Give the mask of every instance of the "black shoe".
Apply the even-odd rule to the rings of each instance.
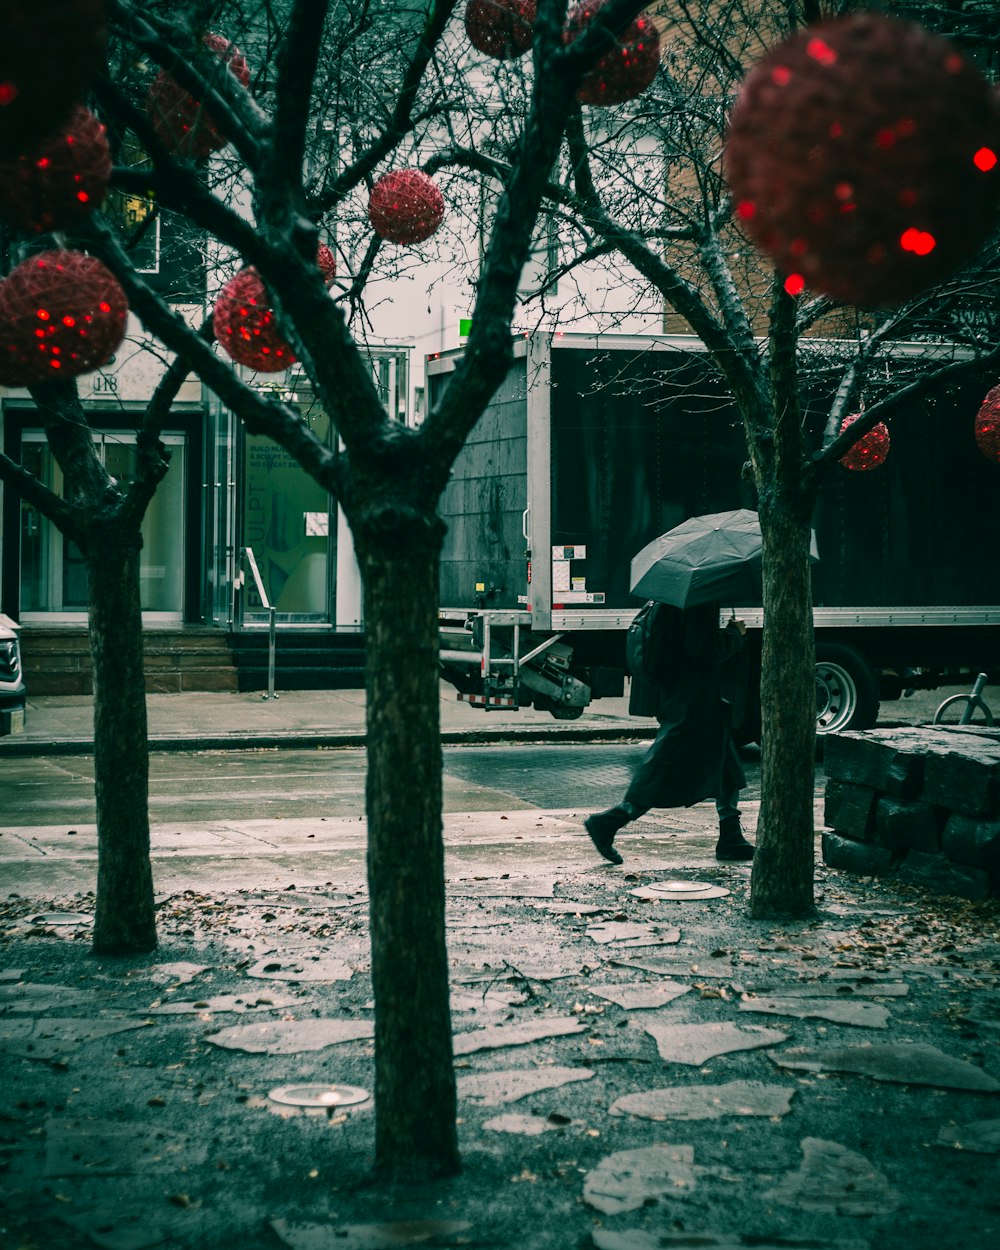
[[[613,843],[615,834],[628,819],[627,814],[620,809],[613,808],[608,811],[595,814],[584,821],[584,826],[597,850],[603,858],[614,864],[623,864],[623,858],[614,848]]]
[[[715,855],[717,860],[727,862],[745,862],[753,859],[754,853],[754,846],[741,837],[739,841],[725,843],[720,839],[716,846]]]
[[[738,815],[724,818],[720,823],[720,834],[715,851],[716,859],[725,862],[745,862],[751,860],[754,855],[754,847],[743,836]]]

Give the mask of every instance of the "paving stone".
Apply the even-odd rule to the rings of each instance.
[[[980,1153],[1000,1154],[1000,1119],[988,1119],[969,1122],[963,1125],[948,1125],[941,1128],[937,1139],[940,1144],[951,1146],[958,1149]]]
[[[555,878],[513,878],[501,877],[477,880],[473,879],[448,879],[446,883],[448,896],[476,897],[549,898],[555,897]]]
[[[94,990],[86,991],[60,985],[24,982],[15,984],[0,984],[0,1013],[42,1012],[56,1008],[74,1007],[86,1002],[92,1002],[98,996]]]
[[[795,1089],[751,1081],[737,1081],[726,1084],[669,1087],[626,1095],[616,1100],[609,1109],[611,1115],[632,1115],[653,1120],[703,1120],[734,1116],[781,1116],[789,1112]]]
[[[592,1079],[595,1074],[591,1068],[554,1067],[511,1069],[457,1077],[457,1096],[494,1106],[517,1101],[529,1095],[548,1089],[559,1088],[567,1084]]]
[[[520,1005],[527,1001],[527,995],[523,992],[515,990],[500,990],[492,989],[480,992],[460,990],[453,988],[450,995],[450,1008],[453,1013],[463,1013],[467,1012],[488,1013],[508,1010],[511,1006]]]
[[[655,1041],[661,1058],[666,1062],[699,1066],[715,1056],[780,1044],[788,1040],[788,1035],[780,1031],[756,1026],[742,1029],[730,1022],[720,1022],[701,1024],[676,1024],[663,1021],[645,1022],[645,1030]]]
[[[694,1152],[693,1146],[659,1143],[651,1146],[621,1151],[603,1158],[596,1167],[585,1175],[583,1190],[583,1201],[606,1215],[614,1215],[637,1209],[668,1196],[673,1200],[687,1198],[697,1184],[693,1166]]]
[[[906,997],[911,989],[905,982],[881,981],[875,978],[857,977],[856,973],[850,973],[851,980],[838,980],[835,969],[826,977],[804,983],[788,984],[757,984],[748,986],[747,992],[761,998],[814,998],[833,992],[843,996],[843,1001],[850,1001],[855,998]]]
[[[318,1018],[299,1021],[266,1021],[229,1027],[204,1037],[206,1042],[223,1048],[241,1050],[248,1053],[289,1054],[320,1050],[330,1046],[358,1040],[368,1040],[374,1037],[374,1026],[372,1022],[352,1019]]]
[[[614,958],[612,952],[609,962],[619,967],[626,967],[670,977],[677,976],[693,976],[706,979],[731,979],[742,971],[727,960],[696,959],[687,962],[680,961],[675,955],[669,957],[653,955],[626,959]]]
[[[50,1117],[46,1122],[44,1175],[50,1178],[129,1175],[145,1172],[160,1173],[168,1164],[196,1166],[204,1162],[208,1154],[208,1144],[160,1128],[155,1124],[132,1124],[95,1120],[66,1121]]]
[[[776,1065],[785,1069],[819,1072],[840,1072],[867,1076],[875,1080],[906,1084],[927,1085],[941,1088],[990,1092],[1000,1092],[1000,1081],[975,1065],[952,1057],[929,1044],[919,1043],[897,1043],[850,1047],[815,1048],[804,1047],[772,1052],[768,1055]]]
[[[128,976],[148,976],[154,983],[161,984],[174,983],[178,985],[188,983],[202,973],[209,970],[210,965],[202,965],[184,961],[177,961],[155,965],[147,969],[133,969]]]
[[[250,993],[214,995],[208,998],[182,1001],[172,1000],[147,1009],[148,1014],[153,1016],[166,1015],[232,1013],[242,1014],[253,1011],[259,1014],[272,1010],[294,1005],[303,1006],[303,998],[295,996],[262,992],[258,994]]]
[[[586,987],[589,993],[615,1003],[626,1010],[649,1009],[661,1007],[691,991],[691,986],[672,981],[665,982],[608,984],[600,985],[590,984]]]
[[[301,960],[290,957],[276,956],[259,961],[246,971],[246,975],[255,978],[296,982],[326,982],[349,981],[353,975],[353,970],[344,960],[321,958]]]
[[[585,1032],[585,1026],[575,1017],[553,1017],[511,1025],[501,1025],[455,1034],[453,1040],[454,1055],[463,1055],[473,1053],[477,1051],[529,1044],[536,1041]]]
[[[835,1142],[814,1138],[804,1138],[801,1143],[803,1159],[800,1171],[788,1174],[777,1186],[762,1195],[764,1199],[806,1211],[823,1212],[840,1216],[867,1217],[892,1213],[902,1205],[901,1196],[891,1188],[886,1176],[861,1155]]]
[[[482,1127],[487,1130],[529,1136],[537,1136],[548,1132],[582,1124],[579,1120],[567,1122],[562,1119],[536,1115],[515,1113],[506,1113],[483,1122]]]
[[[417,1220],[362,1224],[337,1225],[325,1223],[293,1222],[282,1219],[269,1220],[269,1225],[281,1241],[292,1250],[327,1250],[334,1245],[340,1250],[392,1250],[396,1247],[419,1244],[434,1239],[435,1244],[444,1245],[443,1238],[455,1238],[468,1231],[472,1226],[470,1222],[453,1220]]]
[[[675,928],[663,928],[652,923],[640,923],[614,921],[590,926],[586,930],[588,936],[596,943],[601,944],[616,943],[619,948],[624,942],[631,946],[673,945],[680,941],[680,930]]]
[[[42,1061],[64,1058],[86,1044],[115,1034],[151,1027],[151,1022],[146,1020],[63,1018],[45,1018],[41,1019],[5,1017],[0,1019],[0,1052]]]
[[[887,1027],[890,1016],[888,1009],[880,1004],[837,999],[789,997],[764,997],[745,999],[739,1005],[740,1011],[792,1016],[801,1019],[822,1019],[835,1023],[859,1027],[883,1029]]]

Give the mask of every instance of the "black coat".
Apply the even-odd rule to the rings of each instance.
[[[636,772],[625,795],[625,801],[640,809],[679,807],[718,797],[723,788],[741,788],[746,782],[732,738],[731,727],[742,718],[746,695],[746,668],[743,637],[734,623],[719,629],[717,606],[708,605],[683,611],[674,623],[681,657],[669,689],[633,680],[629,712],[638,715],[654,715],[660,722],[659,732]]]

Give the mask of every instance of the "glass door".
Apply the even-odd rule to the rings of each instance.
[[[243,546],[252,550],[269,603],[275,608],[279,620],[288,623],[329,623],[331,619],[331,536],[330,516],[331,502],[329,495],[284,449],[266,437],[247,434],[245,440],[245,464],[243,506]],[[263,622],[268,618],[251,576],[245,577],[243,619],[248,625]],[[321,438],[329,436],[329,422],[325,414],[311,413],[311,425]]]
[[[182,620],[185,567],[185,439],[183,435],[163,435],[161,440],[171,453],[170,468],[150,503],[141,529],[143,544],[140,556],[140,595],[144,617],[168,622]],[[78,618],[86,614],[88,603],[84,560],[77,546],[66,538],[36,509],[23,500],[21,506],[21,620],[51,620],[56,617]],[[63,476],[42,431],[27,430],[22,439],[22,464],[59,495],[63,493]],[[94,432],[98,454],[111,476],[121,481],[129,481],[135,467],[136,437],[128,433]]]

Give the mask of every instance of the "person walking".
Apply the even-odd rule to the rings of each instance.
[[[739,794],[746,781],[731,732],[742,721],[746,699],[745,622],[734,618],[719,628],[720,605],[706,604],[684,610],[658,603],[650,635],[649,681],[633,674],[629,710],[632,715],[654,715],[660,723],[658,734],[635,772],[620,804],[586,818],[584,826],[598,852],[613,864],[624,862],[613,841],[623,827],[650,809],[689,806],[714,797],[719,821],[719,834],[715,852],[718,861],[750,861],[755,850],[742,834],[738,804]],[[667,669],[673,676],[664,681]]]

